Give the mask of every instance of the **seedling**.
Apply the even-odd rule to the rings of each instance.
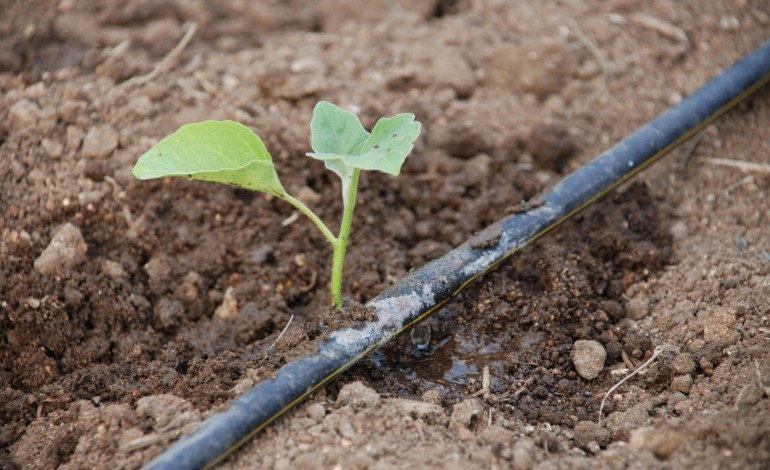
[[[329,103],[321,101],[315,106],[311,123],[311,144],[314,151],[306,155],[324,162],[326,167],[341,177],[342,185],[343,213],[337,237],[318,216],[301,201],[288,194],[280,182],[271,157],[260,138],[245,126],[234,121],[210,121],[185,125],[141,156],[131,172],[141,180],[169,177],[184,177],[204,181],[229,184],[271,194],[290,203],[313,222],[333,248],[333,257],[330,289],[333,305],[337,308],[342,308],[341,289],[344,261],[356,200],[360,170],[377,170],[397,177],[420,132],[420,123],[414,120],[414,114],[405,113],[379,120],[370,133],[365,130],[356,115]]]

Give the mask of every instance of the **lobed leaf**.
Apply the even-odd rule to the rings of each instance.
[[[400,114],[390,118],[381,118],[374,127],[371,134],[366,131],[354,114],[329,103],[320,102],[315,107],[311,125],[313,151],[307,155],[325,162],[326,167],[338,174],[344,181],[354,168],[381,171],[395,176],[399,174],[402,165],[413,148],[413,144],[420,132],[420,123],[414,120],[414,114]]]
[[[165,177],[187,177],[198,180],[230,184],[252,190],[271,193],[280,197],[286,194],[279,180],[270,155],[259,137],[245,126],[234,121],[206,121],[201,123],[185,125],[171,135],[162,140],[139,158],[131,173],[140,180]]]

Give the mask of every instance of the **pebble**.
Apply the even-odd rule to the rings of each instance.
[[[327,64],[318,57],[310,56],[301,57],[293,61],[289,69],[294,73],[306,73],[320,75],[325,75],[328,69]]]
[[[467,97],[471,95],[475,86],[475,77],[472,69],[468,62],[461,52],[455,49],[447,47],[436,50],[433,56],[431,65],[425,70],[427,74],[426,80],[435,85],[452,88],[458,97]]]
[[[765,392],[755,383],[750,383],[742,389],[738,396],[736,400],[736,406],[755,406],[762,398]]]
[[[337,403],[343,406],[348,405],[356,409],[369,408],[375,408],[379,406],[381,402],[381,397],[376,391],[359,381],[344,385],[338,394]]]
[[[234,294],[234,287],[228,287],[225,293],[221,304],[215,309],[214,317],[223,319],[235,317],[238,313],[238,302]]]
[[[58,159],[62,156],[63,152],[63,144],[56,140],[46,137],[41,142],[41,147],[46,154],[51,158]]]
[[[650,419],[646,404],[642,403],[632,407],[625,411],[621,412],[616,412],[609,415],[606,420],[606,426],[611,435],[613,440],[625,440],[628,438],[630,431],[639,427],[649,424]]]
[[[84,260],[88,248],[86,243],[79,228],[67,222],[54,233],[49,244],[41,254],[34,262],[34,266],[37,271],[44,275],[48,275],[56,273],[65,273],[70,271],[78,264]]]
[[[190,403],[182,398],[169,394],[162,394],[143,397],[137,401],[136,410],[136,414],[141,417],[153,419],[155,429],[160,429],[166,427],[180,415],[185,412],[197,414]]]
[[[318,423],[322,421],[326,415],[326,409],[321,403],[315,403],[308,406],[306,410],[307,416],[311,419]]]
[[[444,394],[437,388],[432,388],[423,393],[422,400],[428,403],[436,405],[442,405],[444,401]]]
[[[535,462],[534,456],[536,449],[535,442],[528,438],[522,438],[515,443],[513,449],[513,455],[512,470],[529,470],[533,468]]]
[[[651,426],[645,426],[632,431],[628,447],[633,451],[638,452],[644,450],[652,452],[658,459],[665,460],[671,457],[685,440],[684,436],[679,431],[665,427],[662,429],[657,429]]]
[[[102,272],[109,277],[116,279],[126,277],[127,274],[120,263],[110,260],[104,260],[101,265]]]
[[[144,266],[144,269],[149,278],[151,285],[159,285],[163,284],[170,279],[171,271],[171,265],[165,257],[156,257],[151,258]]]
[[[102,124],[90,128],[84,138],[82,152],[87,157],[102,159],[108,157],[118,146],[118,140],[119,136],[117,131],[109,124]]]
[[[321,195],[308,186],[302,186],[296,193],[296,198],[298,199],[307,205],[312,207],[318,205],[322,199]]]
[[[631,299],[625,304],[625,308],[627,316],[635,320],[640,320],[644,318],[648,315],[649,311],[649,299],[646,297],[639,296]]]
[[[72,125],[67,127],[65,140],[66,146],[69,150],[73,151],[77,151],[80,147],[83,141],[85,134],[83,130],[76,126]]]
[[[696,365],[690,354],[684,353],[679,353],[672,361],[672,366],[678,374],[688,374],[692,373],[695,369]]]
[[[670,227],[670,232],[674,240],[681,240],[686,238],[689,233],[689,229],[686,223],[682,221],[677,221]]]
[[[144,95],[140,95],[131,99],[127,105],[128,110],[138,117],[147,117],[152,113],[153,109],[153,105],[151,100],[148,96]]]
[[[712,312],[707,312],[703,315],[705,319],[704,330],[704,338],[707,343],[715,342],[723,346],[728,346],[736,343],[739,338],[739,333],[734,330],[736,319],[734,314],[723,308],[717,306]]]
[[[688,375],[681,375],[674,378],[671,383],[670,388],[672,391],[681,392],[688,395],[693,384],[693,379],[691,375],[687,374]]]
[[[571,354],[572,360],[578,374],[583,378],[587,380],[595,379],[603,370],[607,354],[603,346],[598,342],[591,340],[577,340],[574,345]]]
[[[39,118],[41,111],[37,104],[27,99],[21,99],[12,105],[9,111],[8,117],[14,128],[18,129],[26,127],[34,123]]]
[[[450,418],[450,427],[454,429],[468,428],[477,417],[481,416],[484,411],[483,407],[478,399],[470,398],[454,405]]]
[[[164,329],[170,329],[177,325],[184,315],[184,307],[181,302],[164,297],[156,304],[153,310],[153,313],[157,327]]]
[[[510,88],[521,94],[531,93],[539,100],[543,100],[552,94],[558,93],[565,85],[568,77],[575,74],[576,64],[571,52],[566,42],[560,39],[538,39],[525,41],[519,45],[504,43],[491,47],[486,66],[489,78],[491,82],[504,87]]]

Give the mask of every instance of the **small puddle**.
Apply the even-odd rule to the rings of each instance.
[[[424,330],[427,326],[417,325],[421,330],[417,330],[412,338],[418,337],[410,356],[404,357],[397,363],[378,350],[369,357],[378,367],[389,369],[396,380],[405,383],[419,379],[449,387],[464,386],[481,380],[484,367],[490,367],[491,386],[500,381],[498,377],[505,377],[505,364],[513,351],[510,346],[499,343],[481,344],[474,338],[460,338],[449,336],[442,338],[431,337]],[[515,346],[519,346],[522,341],[514,340]]]

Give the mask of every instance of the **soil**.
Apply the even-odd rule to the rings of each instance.
[[[0,454],[1,468],[140,468],[181,435],[336,328],[368,317],[360,308],[338,317],[329,311],[328,270],[332,251],[314,227],[279,200],[248,191],[183,180],[138,182],[129,173],[138,156],[181,124],[206,119],[235,119],[259,132],[272,154],[284,185],[334,226],[340,214],[339,183],[321,164],[307,158],[311,109],[320,98],[353,109],[368,127],[380,116],[413,111],[425,130],[398,179],[378,173],[363,174],[343,287],[350,303],[364,303],[408,271],[442,254],[506,214],[533,204],[544,189],[689,93],[765,40],[770,23],[770,3],[745,1],[643,0],[572,1],[434,0],[359,3],[348,0],[242,2],[0,0]],[[717,166],[711,157],[770,164],[770,96],[766,90],[731,112],[680,150],[471,286],[429,321],[373,354],[258,436],[222,465],[226,468],[482,467],[487,468],[768,468],[770,454],[770,175]],[[590,381],[576,371],[573,345],[582,339],[599,343],[607,356],[579,358],[601,371]],[[647,367],[609,394],[599,423],[599,407],[611,386],[654,356]],[[193,20],[198,31],[180,53],[165,60]]]

